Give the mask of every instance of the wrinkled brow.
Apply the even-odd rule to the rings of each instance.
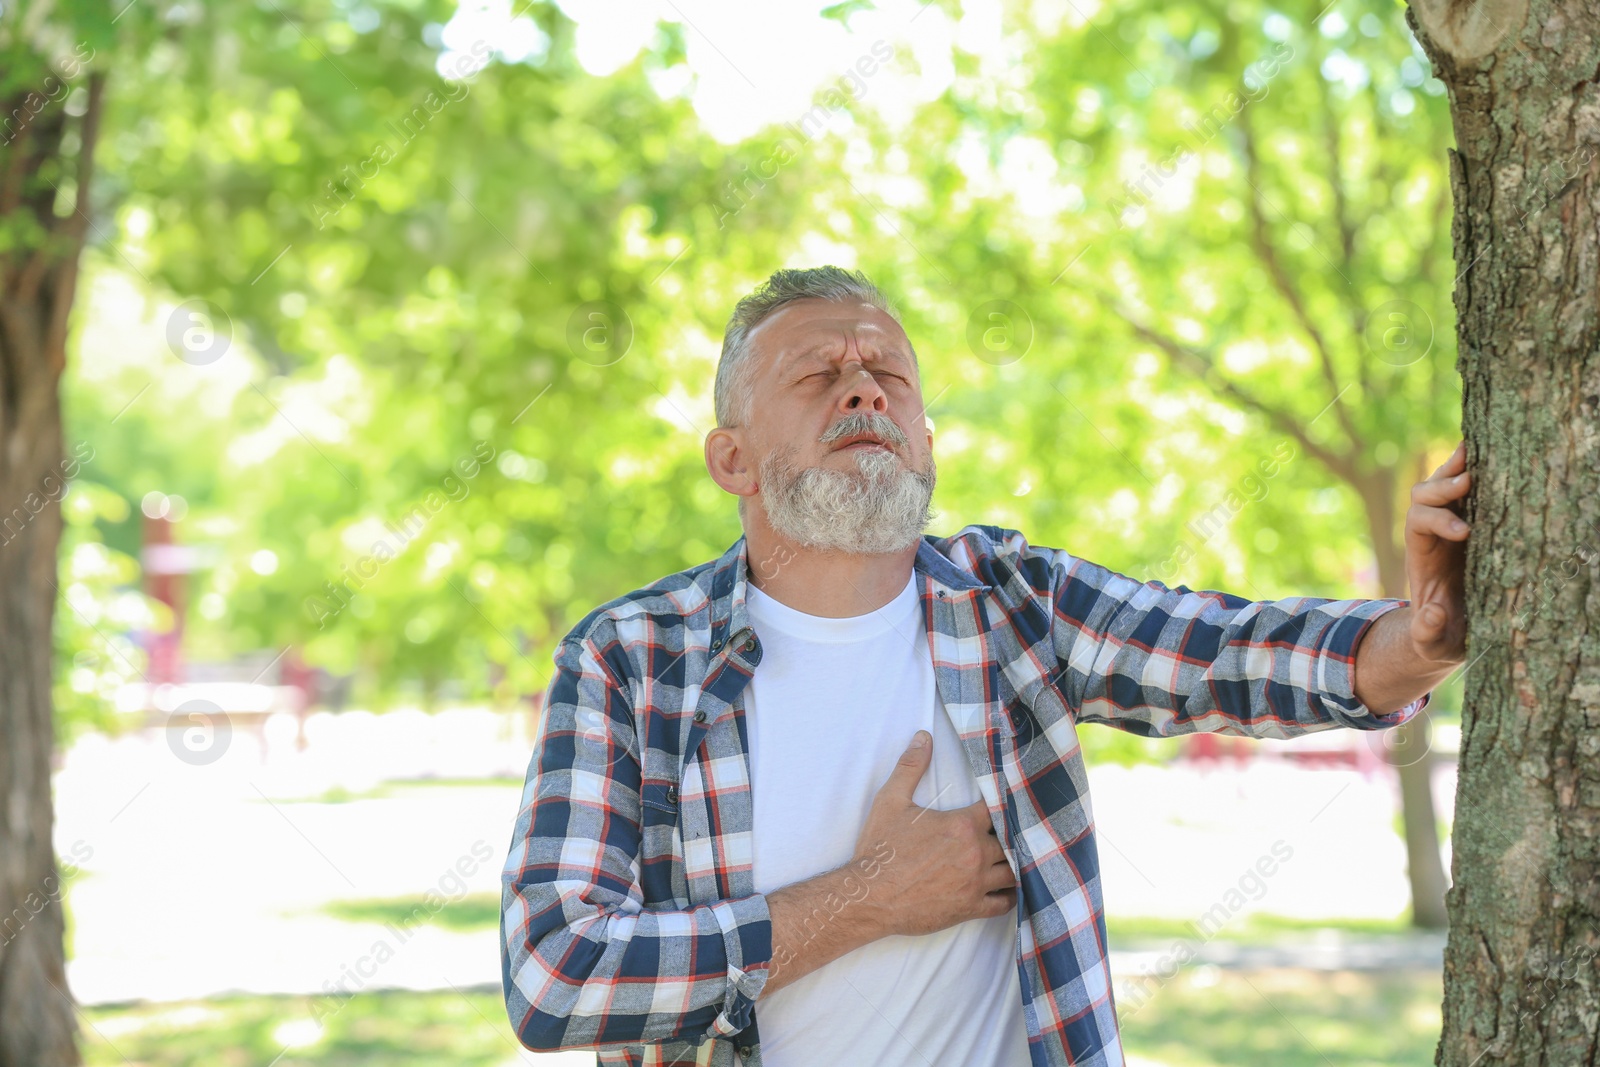
[[[876,357],[881,360],[900,363],[909,369],[912,365],[909,354],[902,345],[889,337],[857,336],[858,346],[867,358]],[[815,340],[799,346],[785,362],[786,364],[806,361],[828,356],[844,347],[845,339],[839,335]]]

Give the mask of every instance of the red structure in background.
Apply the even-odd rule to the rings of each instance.
[[[298,719],[297,745],[305,747],[305,721],[311,705],[327,687],[325,672],[305,664],[296,648],[265,649],[221,662],[188,662],[182,654],[194,574],[208,566],[217,554],[214,548],[178,543],[175,527],[187,509],[180,498],[151,492],[140,506],[143,514],[141,562],[144,594],[168,606],[172,625],[164,631],[145,631],[140,636],[149,658],[144,688],[145,709],[159,718],[187,700],[211,705],[235,726],[253,724],[264,729],[266,720],[275,712],[288,711]]]
[[[187,575],[195,569],[194,552],[175,542],[173,532],[174,522],[165,516],[153,517],[145,513],[143,525],[143,547],[141,559],[146,594],[168,606],[172,616],[172,626],[168,631],[148,633],[149,679],[152,685],[177,684],[184,680],[184,666],[181,653],[188,593]]]
[[[1350,769],[1369,775],[1381,773],[1391,766],[1385,755],[1383,735],[1367,731],[1349,730],[1331,730],[1284,742],[1264,742],[1249,738],[1206,732],[1182,737],[1181,757],[1202,767],[1220,767],[1227,763],[1241,768],[1262,757],[1286,760],[1299,766],[1312,769]]]
[[[1221,764],[1226,759],[1242,765],[1253,759],[1257,753],[1254,740],[1205,732],[1187,736],[1183,740],[1182,750],[1184,758],[1201,763]]]

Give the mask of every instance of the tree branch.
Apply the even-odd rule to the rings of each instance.
[[[6,144],[5,165],[0,172],[0,216],[9,216],[20,205],[23,180],[24,162],[27,156],[29,134],[31,123],[21,125],[14,137]],[[20,110],[22,105],[13,98],[0,102],[0,107],[4,107],[4,114],[10,114],[16,110]]]
[[[1296,440],[1306,453],[1319,461],[1334,474],[1353,486],[1359,485],[1360,474],[1351,456],[1332,451],[1314,442],[1291,413],[1265,401],[1223,375],[1211,354],[1189,347],[1148,325],[1114,300],[1101,295],[1100,300],[1108,310],[1129,325],[1138,335],[1162,350],[1176,363],[1185,366],[1218,392],[1233,399],[1243,406],[1264,416],[1278,428]]]
[[[1340,235],[1342,256],[1347,270],[1354,272],[1354,261],[1356,232],[1349,218],[1347,190],[1341,171],[1342,153],[1339,119],[1333,107],[1326,79],[1319,77],[1320,95],[1324,124],[1324,134],[1330,162],[1328,173],[1334,199],[1334,209],[1335,221]]]
[[[15,215],[29,217],[43,236],[35,243],[22,245],[23,264],[17,273],[11,295],[20,302],[29,303],[36,301],[45,276],[54,259],[58,226],[54,212],[56,189],[43,172],[49,160],[58,158],[66,127],[66,116],[60,110],[50,109],[38,114],[28,126],[31,153],[23,162],[18,202],[14,210]]]
[[[1357,228],[1351,216],[1348,188],[1343,175],[1342,129],[1338,113],[1333,105],[1331,90],[1325,78],[1317,78],[1323,119],[1325,144],[1329,159],[1329,179],[1334,199],[1334,215],[1340,236],[1343,260],[1349,276],[1359,275],[1355,263]],[[1347,308],[1352,338],[1363,339],[1366,313],[1353,290],[1347,287],[1341,301]],[[1358,343],[1355,354],[1357,378],[1364,398],[1370,395],[1370,371],[1371,353]],[[1392,183],[1381,181],[1379,188],[1392,189]],[[1378,121],[1378,110],[1374,105],[1373,122]]]
[[[104,100],[105,72],[97,70],[88,77],[86,110],[80,122],[74,212],[63,221],[61,228],[69,242],[59,265],[46,341],[46,350],[52,361],[52,375],[64,372],[66,341],[70,311],[73,304],[82,253],[89,225],[90,192]]]
[[[1330,390],[1332,407],[1354,450],[1360,453],[1364,442],[1341,398],[1342,394],[1329,347],[1312,318],[1271,240],[1263,207],[1259,155],[1247,110],[1239,118],[1245,155],[1247,184],[1251,187],[1250,204],[1252,223],[1252,245],[1278,290],[1290,307],[1301,327],[1311,339],[1318,354],[1324,379]]]
[[[13,138],[6,146],[3,169],[0,169],[0,218],[10,219],[21,211],[28,172],[27,163],[31,150],[32,122],[22,125]],[[0,264],[4,266],[0,276],[0,286],[9,286],[12,262],[27,262],[27,249],[23,247],[13,252],[0,253]],[[13,113],[14,98],[0,102],[6,114]]]
[[[60,447],[58,439],[48,431],[59,419],[59,382],[65,367],[67,337],[83,247],[89,223],[87,212],[93,175],[93,161],[104,103],[104,75],[98,71],[89,78],[86,109],[78,122],[80,138],[75,176],[77,184],[73,212],[66,216],[53,215],[54,198],[35,204],[31,210],[45,213],[39,221],[47,226],[47,235],[16,279],[15,287],[3,297],[10,303],[6,319],[8,335],[16,350],[9,353],[7,370],[15,407],[8,438],[14,448],[19,445],[28,453],[16,459],[22,469],[29,469],[36,449]],[[59,152],[62,129],[44,144]]]

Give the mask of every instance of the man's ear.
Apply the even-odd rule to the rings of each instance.
[[[743,429],[718,427],[706,435],[704,451],[706,466],[713,480],[727,492],[743,497],[755,496],[759,488]]]

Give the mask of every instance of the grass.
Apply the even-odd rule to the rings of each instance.
[[[173,1004],[85,1009],[83,1030],[85,1062],[92,1067],[305,1067],[494,1067],[515,1061],[520,1048],[506,1020],[504,1005],[498,992],[446,993],[385,992],[357,994],[344,1003],[317,997],[240,997]]]
[[[497,1067],[517,1061],[518,1050],[498,992],[395,992],[357,994],[343,1004],[313,997],[238,997],[169,1005],[110,1006],[85,1010],[84,1049],[88,1067],[443,1067]],[[1123,994],[1122,1025],[1127,1052],[1139,1059],[1170,1067],[1422,1067],[1431,1065],[1439,1028],[1440,977],[1435,972],[1325,973],[1298,970],[1228,971],[1202,965],[1184,970],[1135,1008]]]
[[[379,898],[331,902],[318,910],[337,918],[351,922],[391,923],[402,928],[426,922],[457,930],[498,928],[501,899],[497,893],[468,894],[457,901],[447,903],[436,911],[423,897]]]
[[[1260,913],[1251,913],[1228,923],[1209,938],[1203,935],[1190,920],[1158,917],[1124,916],[1107,916],[1107,932],[1113,947],[1124,947],[1130,943],[1158,941],[1168,943],[1175,941],[1216,940],[1249,944],[1270,944],[1288,935],[1303,935],[1328,930],[1355,936],[1395,936],[1411,932],[1409,918],[1404,916],[1392,919],[1339,918],[1331,919],[1299,919]]]
[[[1431,1067],[1440,1029],[1441,977],[1432,971],[1364,972],[1321,972],[1293,969],[1230,971],[1204,965],[1182,971],[1140,1006],[1124,995],[1120,1011],[1124,1041],[1130,1055],[1174,1067]]]

